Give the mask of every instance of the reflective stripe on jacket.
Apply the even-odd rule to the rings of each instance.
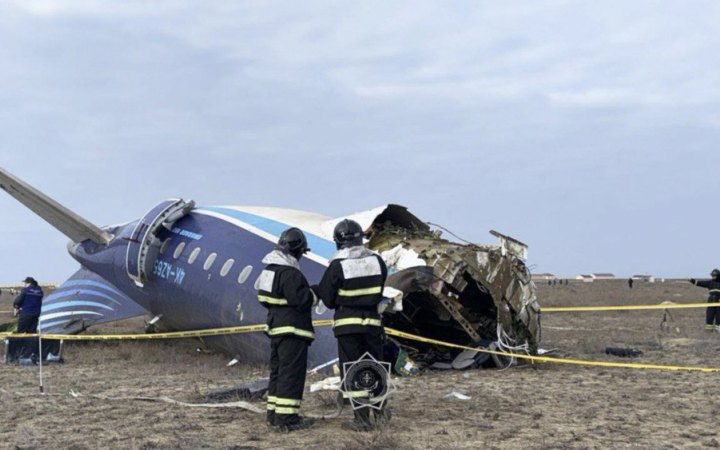
[[[380,256],[364,248],[353,248],[341,253],[344,256],[332,260],[317,289],[320,297],[327,307],[335,310],[333,325],[335,335],[362,333],[383,333],[381,317],[377,310],[377,305],[383,300],[382,293],[387,275],[387,267]]]
[[[271,263],[265,268],[257,279],[255,286],[258,291],[258,301],[268,309],[266,328],[266,333],[272,337],[292,335],[307,339],[314,339],[314,331],[312,323],[312,308],[317,302],[317,298],[300,270],[294,266]]]
[[[699,287],[707,288],[709,292],[708,302],[720,302],[720,281],[712,279],[710,280],[696,280],[695,285]]]

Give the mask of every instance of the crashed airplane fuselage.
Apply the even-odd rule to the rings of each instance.
[[[388,205],[366,212],[333,219],[313,213],[276,208],[220,206],[197,207],[193,202],[175,199],[165,201],[152,208],[140,219],[121,225],[99,228],[0,168],[0,187],[69,237],[68,252],[82,265],[79,271],[44,299],[40,330],[44,333],[77,333],[95,324],[146,314],[155,316],[156,325],[166,330],[192,330],[260,324],[265,322],[266,310],[258,303],[254,283],[263,267],[262,258],[272,249],[283,229],[293,226],[304,230],[312,250],[301,262],[301,268],[311,283],[318,282],[336,250],[331,236],[335,223],[345,218],[355,219],[366,229],[369,239],[368,245],[387,261],[390,273],[387,285],[403,292],[403,311],[387,310],[383,317],[385,324],[401,330],[454,343],[476,346],[488,341],[500,342],[501,346],[535,351],[540,337],[539,309],[530,275],[524,263],[526,247],[522,243],[497,233],[499,245],[487,246],[454,243],[440,238],[440,234],[399,205]],[[240,360],[265,362],[270,342],[261,332],[204,338],[205,343]],[[311,367],[333,360],[338,355],[331,326],[316,329],[316,338],[308,353]],[[315,320],[330,319],[333,313],[319,306],[312,312]]]

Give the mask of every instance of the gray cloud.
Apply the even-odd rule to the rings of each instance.
[[[653,272],[668,275],[699,274],[716,263],[714,252],[698,237],[711,236],[720,214],[706,206],[717,191],[720,84],[717,80],[720,6],[709,0],[682,3],[541,1],[517,3],[479,2],[211,2],[114,2],[84,1],[6,1],[0,8],[0,163],[98,223],[116,223],[135,217],[161,198],[182,195],[204,203],[269,204],[338,215],[392,201],[404,203],[424,218],[445,224],[468,239],[487,240],[490,227],[508,232],[531,244],[531,261],[541,270],[569,274],[582,271]],[[33,245],[59,257],[50,264],[19,255],[18,234],[3,249],[0,271],[13,277],[36,268],[52,279],[73,271],[57,233],[5,196],[0,203],[6,218],[0,228],[4,236],[24,230],[34,236]]]

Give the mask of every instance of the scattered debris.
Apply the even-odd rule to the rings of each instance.
[[[626,348],[608,347],[604,350],[606,354],[621,357],[625,357],[632,358],[645,356],[643,352],[639,350],[631,348]]]
[[[311,373],[316,373],[325,368],[338,363],[340,359],[336,358],[313,368],[308,371]]]
[[[550,354],[558,351],[560,349],[556,348],[550,349],[545,349],[539,348],[538,351],[538,355],[542,356],[543,355]]]
[[[243,383],[231,388],[210,392],[206,397],[205,401],[208,403],[221,403],[238,400],[238,398],[250,401],[260,400],[268,390],[269,378],[262,378],[255,381],[247,383]]]
[[[490,354],[485,352],[481,352],[466,350],[458,354],[456,358],[452,361],[451,365],[453,369],[460,370],[481,367],[491,359]]]
[[[466,401],[471,399],[472,397],[466,395],[456,391],[451,391],[451,392],[444,396],[444,398],[456,398],[460,400]]]
[[[329,377],[315,383],[310,386],[310,392],[312,393],[324,390],[336,391],[340,389],[341,378],[338,376],[332,376],[334,377]]]

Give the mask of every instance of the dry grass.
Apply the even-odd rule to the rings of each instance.
[[[167,342],[71,343],[66,347],[67,364],[46,366],[46,397],[37,395],[37,369],[8,365],[0,368],[0,448],[78,448],[161,449],[174,448],[251,449],[280,448],[358,449],[583,448],[719,448],[715,424],[720,414],[720,404],[716,399],[718,374],[591,368],[547,364],[504,371],[434,372],[412,379],[398,379],[399,389],[393,399],[393,423],[380,431],[367,434],[345,431],[339,425],[352,417],[348,410],[339,418],[320,422],[311,430],[283,435],[267,431],[263,417],[243,410],[186,408],[162,403],[100,400],[89,394],[118,397],[163,396],[194,402],[202,400],[208,392],[267,375],[263,367],[242,365],[226,368],[227,357],[196,352],[196,341]],[[545,314],[543,348],[559,348],[563,355],[585,359],[624,361],[604,354],[606,346],[638,348],[646,354],[639,362],[720,367],[720,335],[703,332],[703,309],[673,311],[673,330],[661,332],[662,311],[595,313]],[[543,305],[642,303],[658,303],[664,300],[701,301],[706,293],[687,284],[641,285],[629,292],[625,284],[608,282],[539,288]],[[311,414],[333,409],[335,398],[329,393],[306,394],[304,409]],[[103,332],[142,331],[142,319],[108,325]],[[467,401],[443,398],[452,389],[473,397]],[[78,399],[68,395],[71,390],[86,394]]]

